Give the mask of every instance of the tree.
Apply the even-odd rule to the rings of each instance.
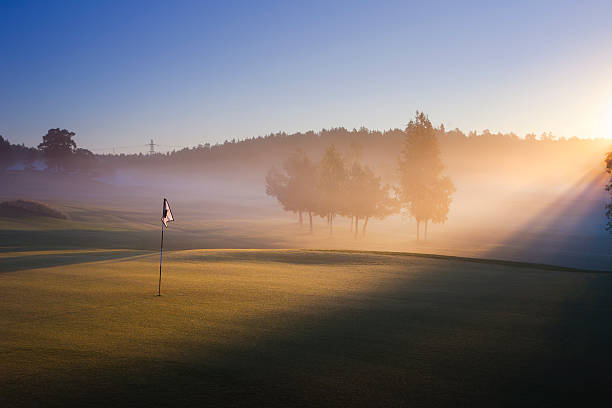
[[[444,223],[447,219],[447,215],[450,208],[451,196],[455,189],[453,184],[449,178],[442,175],[444,167],[440,158],[440,152],[436,136],[436,131],[425,114],[417,111],[415,119],[409,122],[405,131],[404,146],[399,159],[400,186],[397,191],[402,206],[407,209],[417,222],[417,241],[420,237],[420,223],[425,222],[425,239],[427,239],[427,226],[429,221],[436,223]]]
[[[275,197],[282,206],[285,211],[294,211],[288,199],[288,176],[280,171],[273,166],[268,172],[266,176],[266,194],[270,196]]]
[[[0,136],[0,154],[2,154],[8,152],[10,148],[10,142],[1,135]]]
[[[346,201],[343,214],[351,218],[351,226],[354,232],[356,238],[359,232],[359,219],[363,220],[362,235],[365,235],[368,222],[371,217],[376,217],[381,219],[391,214],[397,210],[397,206],[395,201],[390,195],[390,187],[386,185],[381,185],[381,181],[368,166],[363,166],[359,163],[355,162],[349,171],[346,186]]]
[[[312,233],[312,213],[327,218],[330,235],[333,235],[333,220],[339,214],[351,218],[351,228],[354,224],[355,236],[359,233],[359,221],[364,220],[362,232],[364,236],[370,217],[383,218],[397,210],[396,200],[390,197],[390,187],[381,185],[381,179],[368,167],[355,162],[347,172],[343,156],[330,144],[318,166],[314,165],[302,151],[298,149],[284,162],[282,172],[273,167],[268,172],[266,178],[266,193],[276,198],[286,211],[299,213],[300,225],[302,224],[302,212],[307,212],[310,220],[310,229]]]
[[[317,207],[317,167],[306,155],[302,150],[298,149],[288,158],[284,164],[285,170],[289,177],[289,181],[288,185],[290,200],[293,202],[293,206],[299,214],[299,221],[301,227],[303,225],[302,214],[304,212],[309,214],[309,229],[312,233],[312,216]]]
[[[373,171],[366,166],[365,168],[364,187],[362,197],[360,213],[364,219],[364,223],[362,229],[362,235],[365,236],[367,226],[370,218],[377,218],[381,220],[390,215],[399,211],[399,207],[398,202],[395,198],[391,196],[391,190],[390,186],[381,184],[381,178],[375,175]]]
[[[305,211],[309,216],[309,227],[311,233],[313,228],[312,221],[312,216],[316,209],[317,205],[316,189],[317,187],[317,168],[304,153],[304,152],[298,149],[283,164],[283,174],[273,167],[268,173],[266,180],[266,190],[267,194],[276,197],[286,211],[298,212],[300,226],[304,225],[302,215]]]
[[[92,173],[97,165],[97,160],[95,155],[90,151],[86,149],[82,148],[78,148],[74,150],[74,151],[70,160],[69,168],[85,173]]]
[[[605,189],[612,194],[612,152],[608,152],[605,159],[606,165],[606,169],[607,173],[611,175],[606,185]],[[609,203],[605,206],[606,212],[606,216],[608,220],[606,227],[606,231],[612,233],[612,197]]]
[[[49,168],[54,168],[58,171],[64,169],[76,149],[76,142],[72,139],[76,134],[65,129],[55,128],[57,129],[50,129],[44,137],[43,135],[43,141],[38,145],[38,149],[42,152]]]
[[[330,145],[327,149],[320,163],[320,170],[319,181],[317,186],[319,202],[317,213],[321,216],[327,218],[330,236],[333,234],[333,221],[336,215],[340,213],[344,207],[345,191],[347,177],[344,160],[340,154],[335,148],[334,145]]]
[[[10,158],[10,148],[11,146],[10,142],[1,135],[0,136],[0,171],[3,171],[11,165]]]
[[[359,216],[360,202],[362,195],[362,190],[364,182],[364,171],[362,167],[358,162],[354,162],[350,169],[348,170],[345,188],[344,204],[342,208],[342,215],[347,217],[350,219],[351,231],[354,231],[356,237],[358,233],[358,228],[357,228]]]

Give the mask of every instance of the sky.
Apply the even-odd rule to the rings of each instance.
[[[555,136],[612,137],[612,1],[413,2],[403,1],[277,1],[196,1],[54,1],[0,0],[0,134],[14,143],[36,146],[48,129],[59,127],[77,132],[76,143],[97,153],[146,151],[145,144],[152,138],[164,150],[262,135],[279,131],[292,132],[334,127],[383,129],[404,127],[417,109],[426,112],[435,125],[444,124],[447,129],[526,133],[551,131]]]

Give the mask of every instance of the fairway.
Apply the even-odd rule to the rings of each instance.
[[[487,407],[612,407],[612,117],[612,2],[387,2],[39,1],[1,1],[0,172],[0,408],[317,407]]]
[[[0,351],[0,406],[290,406],[473,405],[552,404],[574,399],[584,402],[610,387],[612,276],[605,273],[573,272],[367,252],[279,250],[187,250],[167,253],[161,298],[156,296],[159,255],[134,251],[50,251],[3,253],[0,259]],[[41,267],[41,257],[53,267]]]

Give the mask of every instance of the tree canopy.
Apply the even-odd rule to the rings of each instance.
[[[291,211],[299,214],[299,220],[301,226],[303,224],[302,213],[308,213],[310,222],[310,229],[312,232],[312,216],[316,209],[317,205],[316,195],[317,181],[317,166],[300,150],[296,150],[283,164],[283,173],[274,168],[270,169],[266,177],[266,193],[276,198],[281,204],[286,211]]]
[[[337,214],[341,213],[345,203],[345,199],[344,194],[347,181],[347,173],[343,158],[333,145],[330,145],[326,151],[320,163],[320,173],[318,186],[319,192],[319,199],[318,214],[323,217],[326,217],[329,226],[330,236],[333,232],[333,221]]]
[[[302,225],[302,212],[309,214],[310,228],[312,232],[312,216],[317,215],[327,220],[330,236],[333,232],[333,222],[337,215],[349,217],[355,222],[355,235],[357,235],[359,219],[364,220],[362,235],[365,232],[368,220],[373,217],[383,218],[396,210],[395,200],[390,196],[391,187],[381,184],[381,179],[368,167],[356,162],[348,169],[344,158],[333,145],[330,145],[319,163],[313,163],[301,149],[294,153],[284,162],[282,172],[272,167],[266,177],[266,193],[276,198],[285,210],[299,213],[300,225]]]
[[[75,133],[64,129],[55,128],[50,130],[43,136],[43,140],[38,146],[39,151],[41,151],[49,169],[57,171],[62,171],[66,170],[73,171],[79,171],[87,173],[94,171],[98,163],[96,156],[89,150],[81,148],[77,148],[77,144],[73,139],[76,135]]]
[[[607,173],[611,175],[606,185],[605,189],[612,194],[612,152],[608,152],[605,159],[606,165],[606,169]],[[608,220],[606,226],[606,230],[612,234],[612,197],[611,200],[607,203],[605,208],[606,212],[606,217]]]
[[[299,213],[301,225],[301,212],[307,212],[310,216],[312,231],[312,213],[326,218],[331,236],[335,217],[339,215],[350,218],[355,237],[359,235],[359,222],[363,221],[362,234],[364,235],[370,218],[383,218],[404,209],[417,221],[417,239],[420,239],[420,224],[424,222],[426,240],[428,223],[444,223],[447,219],[455,188],[449,177],[443,174],[445,167],[442,162],[437,137],[438,133],[445,133],[443,126],[436,130],[423,112],[417,112],[415,118],[408,123],[404,132],[403,149],[397,159],[399,166],[399,185],[394,188],[383,184],[380,177],[368,166],[359,162],[360,149],[355,142],[350,152],[355,159],[349,168],[346,160],[333,144],[329,145],[316,167],[302,150],[298,150],[285,161],[281,173],[274,168],[270,169],[266,178],[266,193],[277,198],[285,210]]]
[[[76,142],[72,139],[76,134],[65,129],[54,128],[56,129],[49,129],[46,135],[43,136],[43,141],[38,145],[38,149],[42,151],[48,166],[59,171],[65,168],[66,164],[70,159],[76,148]]]
[[[399,159],[399,174],[400,184],[397,190],[401,204],[417,220],[417,239],[419,239],[420,222],[425,222],[425,240],[427,237],[427,224],[430,220],[434,223],[443,223],[447,220],[447,216],[450,209],[451,197],[455,188],[449,177],[443,175],[444,166],[440,157],[440,151],[436,135],[436,131],[425,114],[417,111],[415,119],[411,120],[408,124],[405,131],[404,146]]]

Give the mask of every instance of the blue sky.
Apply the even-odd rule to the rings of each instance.
[[[612,137],[612,2],[469,2],[246,2],[20,1],[0,0],[0,133],[13,142],[36,145],[48,128],[61,127],[77,132],[77,144],[100,152],[117,145],[117,151],[145,150],[144,144],[152,138],[166,148],[261,135],[278,131],[294,132],[339,126],[381,129],[403,127],[417,109],[426,111],[435,124],[444,123],[447,128],[524,133],[550,131],[559,136]]]

